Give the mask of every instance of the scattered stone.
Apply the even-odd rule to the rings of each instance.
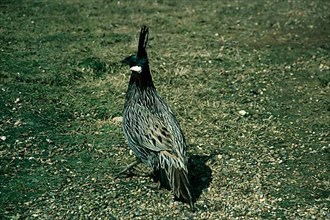
[[[112,122],[117,125],[120,125],[122,123],[123,117],[119,116],[112,118]]]
[[[244,110],[240,110],[240,111],[237,112],[242,116],[244,116],[248,114],[249,113]]]

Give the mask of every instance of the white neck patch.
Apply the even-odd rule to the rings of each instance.
[[[142,70],[141,66],[134,66],[129,69],[135,72],[140,73],[142,72]]]

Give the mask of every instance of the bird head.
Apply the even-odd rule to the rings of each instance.
[[[131,85],[135,84],[142,88],[149,87],[154,87],[150,70],[149,66],[148,57],[146,49],[148,40],[148,29],[146,26],[142,26],[141,29],[139,39],[138,47],[138,51],[136,55],[132,55],[124,59],[123,62],[129,65],[132,72],[129,85]]]
[[[136,72],[139,73],[149,71],[148,60],[148,58],[146,50],[148,39],[148,29],[146,26],[142,26],[141,29],[139,38],[138,49],[137,55],[132,55],[124,59],[123,62],[129,65],[132,72]]]
[[[131,55],[123,60],[123,63],[128,64],[130,67],[131,72],[140,73],[148,67],[148,59],[145,57],[143,57],[141,58],[136,55]]]

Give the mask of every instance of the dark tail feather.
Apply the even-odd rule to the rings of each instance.
[[[190,191],[190,185],[188,177],[188,173],[182,162],[180,162],[178,158],[166,152],[162,153],[161,151],[160,156],[160,161],[161,169],[165,170],[166,175],[167,183],[171,188],[173,190],[174,194],[177,198],[182,198],[187,202],[188,202],[191,209],[194,210],[193,198]]]
[[[188,178],[188,173],[182,169],[178,168],[173,168],[172,173],[173,171],[173,180],[171,180],[172,184],[172,188],[176,197],[180,198],[181,197],[186,201],[188,202],[191,209],[193,210],[194,208],[193,199],[190,190],[190,186]]]
[[[148,36],[148,27],[144,26],[142,26],[141,29],[139,38],[138,51],[137,56],[141,58],[142,57],[147,57],[146,46],[147,48]]]

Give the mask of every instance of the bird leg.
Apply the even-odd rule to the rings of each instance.
[[[150,185],[150,188],[155,190],[159,190],[161,187],[161,182],[159,181],[156,182]]]
[[[141,161],[139,160],[137,160],[135,161],[127,166],[127,167],[118,173],[117,172],[117,176],[119,176],[127,172],[128,171],[129,171],[137,165],[141,163]]]

